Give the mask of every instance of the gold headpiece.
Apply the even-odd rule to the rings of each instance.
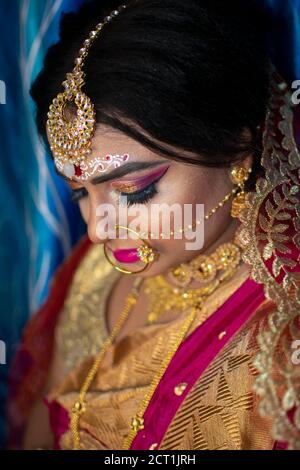
[[[58,94],[50,106],[48,114],[47,126],[49,143],[57,168],[68,177],[76,176],[81,179],[86,179],[93,170],[90,169],[97,164],[99,168],[99,158],[87,165],[85,160],[91,153],[91,143],[95,131],[96,121],[96,116],[93,104],[90,99],[82,90],[84,83],[85,75],[82,69],[85,59],[92,44],[98,37],[102,28],[121,12],[127,6],[125,4],[120,6],[104,18],[103,22],[99,23],[84,42],[75,61],[75,66],[72,72],[67,74],[66,79],[63,83],[65,91]],[[76,109],[76,116],[73,118],[66,117],[67,105]]]
[[[266,327],[262,329],[258,339],[260,351],[254,363],[259,372],[254,390],[261,396],[260,413],[273,419],[273,436],[276,440],[287,442],[290,449],[300,449],[300,363],[295,348],[300,346],[300,216],[300,156],[294,136],[292,98],[287,86],[275,73],[271,88],[271,97],[264,130],[264,150],[261,163],[265,171],[265,177],[258,180],[255,191],[250,194],[246,202],[246,207],[241,214],[242,228],[240,238],[245,248],[243,256],[245,262],[252,265],[252,276],[256,282],[264,285],[266,298],[274,303],[273,312],[266,319]]]

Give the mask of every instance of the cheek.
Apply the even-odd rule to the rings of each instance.
[[[166,203],[170,206],[177,203],[182,207],[182,218],[183,226],[186,227],[192,222],[196,221],[196,204],[204,204],[204,214],[208,213],[210,209],[218,204],[231,189],[230,182],[226,176],[226,170],[203,170],[192,173],[179,175],[174,184],[168,186],[167,191],[162,190],[157,197],[156,202],[161,203]],[[152,244],[164,255],[161,260],[161,264],[171,266],[190,259],[195,256],[195,251],[186,249],[186,245],[187,239],[179,240],[170,239],[172,240],[153,240]],[[230,202],[229,202],[221,209],[208,221],[204,222],[204,234],[198,236],[198,240],[205,243],[201,251],[214,242],[226,229],[231,220],[230,213]],[[164,231],[161,223],[159,223],[159,229]]]

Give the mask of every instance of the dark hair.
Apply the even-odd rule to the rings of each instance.
[[[237,0],[134,0],[112,22],[105,26],[93,45],[85,62],[86,82],[84,89],[95,105],[98,123],[103,123],[117,129],[163,156],[212,167],[228,166],[250,152],[255,156],[256,168],[260,168],[261,136],[257,128],[264,120],[268,101],[270,68],[266,50],[265,31],[266,26],[263,18],[259,17],[251,2]],[[40,134],[45,138],[47,113],[52,100],[61,90],[66,73],[72,70],[81,45],[98,22],[124,2],[113,0],[98,0],[85,3],[78,12],[62,15],[60,27],[60,40],[48,50],[42,70],[32,85],[31,94],[37,106],[37,124]],[[184,150],[190,156],[182,156]]]

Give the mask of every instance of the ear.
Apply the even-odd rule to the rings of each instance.
[[[248,170],[251,170],[253,165],[253,155],[250,154],[248,155],[244,158],[242,159],[244,160],[241,160],[242,165]]]
[[[246,155],[244,154],[240,161],[241,165],[248,170],[251,170],[253,166],[253,155],[250,153]],[[244,128],[242,134],[242,138],[247,142],[248,140],[249,144],[252,140],[253,136],[249,128]]]

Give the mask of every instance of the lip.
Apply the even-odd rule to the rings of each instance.
[[[124,264],[131,264],[140,261],[140,259],[138,255],[138,249],[136,248],[132,248],[130,249],[123,249],[111,250],[116,260]]]

